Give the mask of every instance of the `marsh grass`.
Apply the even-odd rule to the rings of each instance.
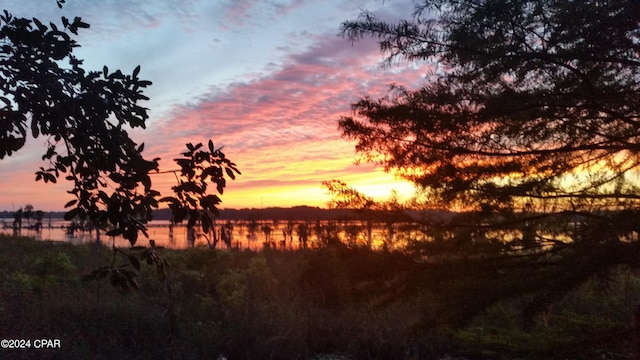
[[[634,358],[635,348],[632,315],[640,299],[640,281],[631,269],[619,269],[613,282],[593,280],[556,302],[536,318],[533,328],[521,326],[519,307],[522,299],[512,299],[492,306],[460,328],[438,317],[446,304],[433,288],[414,286],[413,261],[407,255],[337,247],[308,251],[213,251],[205,249],[163,250],[162,255],[170,265],[166,282],[158,281],[154,267],[144,265],[136,277],[142,289],[123,294],[106,280],[82,282],[81,276],[111,261],[111,249],[90,244],[78,245],[36,241],[25,238],[0,237],[0,337],[22,339],[48,338],[61,340],[61,349],[0,350],[0,358],[105,359],[125,358],[130,359],[216,359],[221,355],[229,359],[313,359],[322,354],[348,359],[437,359],[449,356],[471,359],[527,359]]]

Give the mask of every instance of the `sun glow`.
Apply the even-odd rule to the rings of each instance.
[[[243,184],[240,180],[234,183],[228,183],[228,190],[222,197],[223,201],[222,208],[252,208],[275,207],[287,207],[303,205],[322,207],[326,207],[332,197],[321,186],[322,181],[293,184],[280,183],[276,181],[269,181],[255,187],[250,184]],[[415,191],[413,184],[396,179],[393,175],[379,171],[348,174],[344,175],[340,179],[364,194],[378,200],[387,200],[391,195],[392,191],[396,192],[400,200],[409,199]]]

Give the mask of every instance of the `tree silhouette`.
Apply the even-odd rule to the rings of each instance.
[[[158,201],[167,202],[173,214],[173,221],[180,222],[187,219],[187,227],[192,228],[199,222],[206,234],[212,228],[214,216],[219,216],[217,205],[222,201],[216,194],[208,194],[208,187],[210,183],[214,184],[218,193],[222,196],[226,183],[225,175],[233,180],[240,173],[235,164],[227,159],[221,148],[215,149],[213,142],[209,140],[208,149],[204,149],[203,144],[186,144],[187,151],[183,153],[183,158],[173,159],[180,167],[180,178],[176,177],[179,184],[171,188],[177,196],[165,197]]]
[[[13,226],[14,232],[19,231],[22,229],[22,222],[23,214],[23,210],[24,209],[20,208],[15,212],[13,214],[14,219]]]
[[[46,25],[39,20],[14,17],[6,9],[0,17],[0,159],[12,155],[23,147],[28,137],[45,137],[46,150],[41,159],[49,164],[36,171],[36,181],[55,182],[62,176],[74,185],[68,192],[76,198],[65,205],[69,209],[65,215],[66,220],[78,218],[83,222],[88,220],[111,236],[120,235],[134,245],[140,232],[147,236],[145,224],[152,218],[152,210],[158,207],[160,193],[152,188],[151,174],[158,172],[158,158],[147,160],[142,154],[145,144],[138,144],[129,137],[126,128],[144,128],[148,118],[147,109],[139,105],[140,101],[149,100],[142,90],[152,83],[139,77],[140,65],[128,75],[119,70],[111,71],[105,65],[101,71],[87,71],[82,67],[83,61],[73,56],[73,49],[80,46],[71,36],[90,26],[77,16],[72,21],[62,16],[60,26],[53,23]],[[215,182],[217,191],[221,195],[226,184],[225,176],[234,179],[239,172],[220,149],[213,149],[213,143],[209,140],[209,151],[199,150],[202,146],[189,144],[183,158],[176,159],[182,178],[173,190],[177,196],[161,199],[169,203],[176,221],[187,218],[191,227],[198,221],[207,233],[220,200],[216,195],[207,193],[207,183]],[[141,267],[138,258],[114,247],[112,265],[100,267],[85,278],[92,279],[110,276],[112,284],[124,290],[138,286],[127,266]],[[157,266],[159,275],[164,278],[165,263],[158,255],[153,240],[141,255],[144,260]],[[127,264],[117,264],[116,259],[119,254],[127,259]],[[57,0],[60,8],[65,0]],[[24,211],[30,215],[32,207]],[[22,222],[16,217],[18,228]]]
[[[372,235],[374,223],[385,223],[388,228],[392,228],[392,224],[396,222],[414,222],[413,218],[403,212],[409,206],[400,203],[395,192],[391,192],[389,199],[382,201],[377,201],[353,188],[341,181],[337,180],[330,181],[323,181],[322,185],[332,197],[329,206],[335,208],[339,208],[352,209],[355,213],[366,225],[367,240],[366,244],[368,248],[373,248]]]
[[[125,128],[145,127],[147,109],[138,105],[139,101],[148,99],[141,90],[152,83],[139,78],[140,66],[136,67],[130,76],[118,70],[111,73],[105,65],[102,71],[87,71],[82,68],[82,61],[73,55],[73,49],[80,45],[70,37],[89,25],[77,17],[72,21],[63,17],[61,26],[52,23],[47,26],[35,18],[31,20],[14,17],[6,9],[0,19],[0,106],[0,159],[11,155],[23,147],[28,136],[45,138],[46,150],[42,158],[49,164],[36,172],[36,179],[54,183],[62,176],[73,183],[73,188],[68,192],[77,198],[66,205],[73,208],[67,213],[68,220],[77,216],[89,218],[103,229],[110,227],[121,230],[124,237],[134,244],[139,230],[144,230],[143,221],[150,218],[150,208],[157,206],[157,192],[151,189],[150,171],[158,169],[157,159],[147,161],[141,154],[144,146],[136,144],[128,135]],[[110,195],[106,189],[113,189]]]
[[[157,208],[159,192],[153,189],[150,175],[158,170],[158,158],[149,161],[143,157],[144,144],[138,144],[129,137],[126,128],[144,127],[148,118],[147,109],[139,105],[139,101],[148,100],[142,90],[152,83],[139,78],[140,65],[129,76],[118,70],[110,72],[106,65],[101,72],[82,69],[82,61],[73,55],[73,49],[80,45],[71,37],[90,25],[77,17],[72,21],[62,16],[62,26],[51,23],[47,26],[35,18],[31,20],[14,17],[6,9],[0,19],[0,124],[0,159],[13,154],[24,146],[27,137],[45,137],[46,149],[42,159],[49,164],[36,172],[36,179],[54,183],[62,176],[74,185],[68,192],[77,198],[64,205],[69,210],[64,217],[68,220],[75,218],[87,219],[102,229],[109,230],[107,235],[121,235],[134,245],[140,232],[145,233],[145,223],[152,218],[152,208]],[[205,211],[214,212],[219,201],[215,195],[208,195],[203,184],[210,179],[216,182],[220,194],[224,187],[225,175],[234,178],[235,165],[226,159],[220,150],[210,149],[217,165],[224,164],[228,167],[203,169],[199,152],[193,160],[177,160],[183,174],[190,179],[174,188],[179,198],[189,191]],[[202,225],[207,228],[211,223],[203,213],[194,218],[195,213],[189,213],[190,223],[204,218]],[[183,207],[173,206],[178,212],[176,218],[184,218]],[[200,179],[199,171],[205,171]],[[196,184],[196,178],[202,182]]]
[[[26,204],[23,211],[23,218],[27,220],[27,225],[30,229],[31,223],[30,225],[30,221],[33,216],[33,209],[34,209],[33,205],[29,204]]]
[[[34,218],[36,219],[36,230],[40,231],[41,230],[43,225],[42,222],[44,218],[44,212],[41,210],[36,210],[34,214]]]
[[[299,223],[296,230],[298,236],[299,246],[299,247],[303,249],[307,249],[309,233],[308,223]]]
[[[430,195],[442,205],[478,210],[495,211],[527,208],[538,211],[545,209],[606,209],[635,207],[640,199],[635,177],[639,163],[640,117],[640,34],[640,4],[635,1],[585,1],[578,6],[572,1],[440,1],[418,1],[413,19],[389,24],[364,11],[357,20],[342,23],[342,35],[353,41],[368,35],[377,38],[389,64],[404,60],[431,66],[423,87],[414,90],[393,84],[388,96],[381,99],[363,98],[352,106],[357,116],[341,118],[339,126],[346,138],[357,140],[356,150],[367,160],[377,161],[430,191]]]
[[[366,36],[376,38],[389,66],[401,60],[430,67],[423,86],[414,89],[392,84],[388,95],[379,99],[364,97],[353,105],[354,114],[340,119],[339,126],[345,138],[356,141],[356,150],[365,161],[375,162],[414,182],[422,191],[421,205],[428,207],[452,208],[464,211],[449,222],[425,221],[424,225],[439,232],[438,240],[422,244],[421,252],[431,260],[423,277],[443,287],[437,289],[447,304],[444,310],[460,325],[490,304],[527,293],[522,318],[531,320],[534,313],[593,276],[606,277],[609,270],[619,265],[640,265],[638,168],[640,164],[640,2],[634,1],[529,1],[467,1],[437,0],[415,2],[414,17],[391,25],[365,10],[357,20],[342,22],[341,35],[354,42]],[[349,198],[356,202],[365,199],[354,195]],[[364,202],[361,206],[366,209],[374,205]]]

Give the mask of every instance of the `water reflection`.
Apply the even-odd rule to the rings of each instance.
[[[221,249],[234,248],[257,250],[267,247],[281,249],[313,248],[339,241],[350,246],[368,246],[380,248],[394,244],[396,245],[411,234],[404,233],[401,237],[397,228],[403,225],[383,225],[377,226],[357,221],[321,221],[309,222],[289,220],[285,222],[248,220],[244,221],[223,221],[217,224],[213,230],[205,234],[198,228],[189,229],[183,224],[174,224],[169,221],[155,220],[147,224],[148,239],[141,234],[136,245],[147,246],[149,238],[155,240],[156,245],[174,249],[182,249],[192,247],[204,247]],[[129,242],[120,236],[114,237],[106,236],[104,232],[62,220],[51,219],[38,230],[32,227],[14,231],[5,221],[0,233],[26,236],[45,241],[61,241],[77,244],[93,242],[99,242],[106,245],[114,244],[118,247],[129,247]]]

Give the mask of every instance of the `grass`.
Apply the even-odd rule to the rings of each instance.
[[[410,287],[414,261],[406,254],[374,252],[337,247],[310,251],[213,251],[205,249],[160,250],[160,255],[170,264],[165,282],[159,280],[154,266],[143,265],[136,278],[142,289],[125,293],[112,286],[108,278],[82,282],[82,275],[111,262],[112,250],[91,244],[74,245],[0,236],[0,339],[60,339],[61,349],[0,349],[0,358],[101,359],[125,358],[130,359],[216,359],[223,356],[229,359],[315,359],[323,354],[352,359],[436,359],[448,356],[470,359],[542,359],[635,358],[634,328],[630,324],[635,307],[640,301],[640,281],[631,270],[621,269],[612,283],[590,282],[556,302],[536,318],[533,327],[524,327],[519,318],[520,297],[497,303],[459,328],[438,317],[447,302],[432,287]]]

